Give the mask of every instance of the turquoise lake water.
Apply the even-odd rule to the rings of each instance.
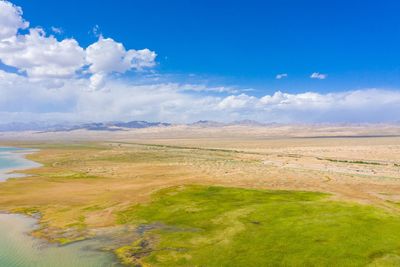
[[[100,251],[101,243],[95,240],[87,240],[64,246],[51,245],[42,240],[31,237],[29,233],[37,227],[37,221],[33,218],[21,215],[0,213],[0,267],[98,267],[119,266],[115,258],[112,253]],[[14,177],[18,177],[18,175],[9,175],[4,173],[14,169],[24,169],[38,166],[38,164],[23,158],[24,153],[29,153],[29,150],[0,147],[0,181],[4,182],[7,178]],[[23,177],[18,178],[23,180]]]
[[[9,174],[8,172],[14,170],[31,168],[40,166],[41,165],[26,159],[24,157],[25,154],[34,152],[34,150],[17,148],[7,147],[0,147],[0,182],[5,180],[9,178],[18,177],[22,177],[23,175],[13,173]]]

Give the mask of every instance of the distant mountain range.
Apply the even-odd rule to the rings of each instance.
[[[243,120],[235,121],[228,123],[224,123],[213,121],[203,120],[202,120],[195,122],[190,124],[190,125],[208,127],[212,127],[231,126],[237,125],[248,126],[265,126],[274,125],[277,123],[271,123],[265,124],[267,123],[261,123],[257,121],[251,120]]]
[[[78,130],[101,131],[125,131],[131,129],[137,129],[155,127],[167,127],[181,125],[200,128],[215,127],[238,126],[270,127],[284,125],[279,123],[263,123],[252,120],[242,120],[226,123],[207,120],[200,120],[196,122],[185,124],[176,124],[161,122],[135,121],[123,122],[119,121],[115,122],[103,122],[81,123],[60,123],[34,122],[27,123],[17,122],[0,124],[0,132],[16,132],[21,131],[52,132],[71,131]],[[317,124],[315,125],[336,126],[366,126],[369,124],[361,124],[341,123],[331,124]],[[391,125],[400,125],[400,122],[396,123],[392,123]]]
[[[17,122],[0,124],[0,132],[15,131],[30,131],[47,132],[70,131],[79,130],[83,129],[93,131],[122,131],[130,129],[136,129],[154,127],[168,127],[176,124],[161,122],[135,121],[123,122],[104,122],[82,123],[72,124],[74,123],[61,123],[53,124],[45,122],[33,122],[27,123]],[[236,125],[251,126],[261,126],[274,125],[272,124],[264,124],[256,121],[248,120],[236,121],[229,123],[225,123],[206,120],[201,120],[193,123],[185,124],[186,125],[196,127],[219,127]]]
[[[137,128],[162,127],[166,127],[172,125],[169,123],[156,122],[138,121],[131,121],[129,122],[109,122],[89,123],[73,124],[69,123],[61,124],[51,124],[43,122],[21,123],[16,122],[12,123],[0,124],[0,132],[11,131],[38,131],[47,132],[68,131],[79,130],[83,129],[93,131],[120,131],[128,129]]]

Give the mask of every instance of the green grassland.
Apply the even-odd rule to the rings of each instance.
[[[125,264],[148,266],[369,266],[400,266],[400,218],[374,207],[327,200],[327,194],[304,192],[250,190],[234,188],[199,186],[187,186],[167,189],[158,192],[151,203],[134,206],[118,214],[118,223],[136,225],[145,229],[141,239],[116,250],[117,254]]]

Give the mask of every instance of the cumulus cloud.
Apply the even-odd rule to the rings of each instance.
[[[141,69],[144,67],[151,67],[155,65],[155,60],[156,54],[148,49],[140,50],[126,50],[122,44],[117,42],[110,38],[100,38],[97,42],[89,46],[86,50],[86,59],[89,64],[89,70],[93,73],[100,73],[98,72],[109,73],[116,72],[123,73],[131,69]]]
[[[155,75],[142,83],[135,82],[113,74],[121,74],[131,71],[140,71],[156,66],[156,53],[148,49],[135,50],[126,48],[123,44],[100,35],[97,41],[85,49],[73,38],[60,40],[39,28],[29,28],[29,23],[22,18],[22,9],[8,2],[0,0],[0,62],[16,69],[11,71],[0,70],[0,116],[2,122],[21,121],[84,121],[137,120],[184,122],[200,120],[212,120],[227,121],[245,119],[251,119],[266,122],[390,122],[397,121],[400,116],[400,92],[395,90],[369,89],[329,93],[307,92],[295,94],[278,91],[274,93],[261,96],[252,96],[248,90],[222,86],[207,86],[199,82],[191,84],[171,83]],[[315,72],[310,77],[314,79],[325,79],[328,75]],[[283,73],[276,76],[277,80],[288,76]],[[105,86],[109,90],[97,90]]]
[[[102,35],[96,43],[90,45],[86,50],[86,61],[89,65],[89,70],[93,75],[90,79],[91,82],[90,87],[94,90],[101,88],[104,86],[107,76],[112,73],[124,73],[130,70],[141,70],[144,68],[149,68],[155,66],[155,61],[157,54],[149,49],[135,50],[134,49],[126,50],[123,44],[117,42],[110,38],[103,38]]]
[[[271,95],[267,95],[257,98],[243,94],[236,96],[229,96],[225,98],[219,103],[219,107],[224,109],[233,111],[245,108],[246,112],[253,118],[257,118],[263,121],[288,122],[395,122],[400,114],[398,107],[400,104],[400,92],[396,91],[377,89],[365,89],[359,90],[324,94],[313,92],[308,92],[296,94],[285,93],[278,91]]]
[[[89,80],[90,80],[90,86],[89,84],[90,89],[95,90],[104,87],[104,86],[106,82],[106,74],[102,73],[96,73],[92,75]]]
[[[276,77],[276,79],[280,80],[281,79],[289,77],[288,76],[288,74],[284,73],[280,73],[282,74],[277,74]]]
[[[317,79],[322,80],[326,79],[328,75],[327,74],[323,74],[318,72],[315,72],[311,74],[310,77],[312,79]]]
[[[84,49],[80,47],[77,41],[73,39],[66,39],[59,41],[52,36],[46,36],[45,31],[37,27],[29,30],[28,34],[14,36],[6,40],[0,41],[0,58],[4,64],[15,67],[24,72],[31,78],[69,78],[73,76],[77,70],[84,66],[85,61],[85,53]]]
[[[218,104],[218,108],[222,110],[228,109],[233,110],[237,110],[250,109],[254,108],[254,105],[257,105],[258,101],[259,100],[255,97],[246,95],[247,94],[242,94],[238,95],[231,95],[223,99]]]
[[[21,8],[16,6],[11,3],[7,1],[0,1],[0,41],[10,38],[16,35],[19,29],[26,29],[29,25],[29,23],[25,21],[22,17],[23,12]]]
[[[126,50],[123,44],[117,42],[110,38],[106,38],[100,37],[98,41],[89,46],[86,50],[86,61],[89,65],[89,70],[93,75],[91,79],[91,87],[95,89],[104,85],[104,82],[107,75],[113,73],[124,73],[129,70],[133,69],[138,70],[155,66],[156,53],[148,49],[136,50],[132,49]]]
[[[60,40],[51,35],[46,34],[44,30],[38,27],[29,29],[28,33],[23,34],[19,33],[19,29],[27,29],[29,25],[22,17],[22,9],[14,5],[7,1],[0,1],[0,59],[2,63],[17,69],[19,73],[26,74],[29,78],[46,82],[50,88],[51,84],[59,88],[62,84],[64,79],[71,79],[84,72],[85,68],[89,68],[89,73],[93,75],[89,79],[91,88],[96,89],[101,88],[105,83],[108,76],[113,73],[124,73],[129,70],[141,70],[155,66],[156,53],[148,49],[136,50],[132,49],[126,50],[124,46],[110,38],[104,38],[100,36],[98,41],[91,45],[86,49],[81,47],[76,40],[72,38]],[[61,28],[52,27],[52,31],[56,33],[61,33]]]

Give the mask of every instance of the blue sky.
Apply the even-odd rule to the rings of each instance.
[[[63,36],[76,38],[83,47],[95,41],[96,37],[87,33],[97,24],[104,36],[111,36],[128,47],[147,48],[158,52],[159,73],[195,74],[205,76],[211,81],[256,88],[260,90],[283,90],[294,92],[305,90],[331,91],[373,87],[395,88],[400,83],[400,20],[399,15],[400,5],[398,1],[313,1],[307,0],[249,1],[116,1],[112,3],[108,1],[13,1],[23,7],[25,16],[32,24],[48,28],[54,25],[63,29]],[[329,78],[323,81],[307,79],[312,72],[328,73]],[[276,82],[275,77],[279,73],[288,73],[288,78]]]
[[[111,119],[138,119],[180,121],[215,118],[219,120],[256,119],[263,121],[348,122],[377,122],[396,121],[400,83],[400,3],[396,1],[320,1],[315,0],[245,1],[78,1],[41,1],[16,0],[8,2],[9,9],[0,10],[0,27],[11,30],[5,34],[0,31],[0,69],[6,83],[0,85],[0,92],[4,100],[0,104],[0,114],[16,120],[27,120],[32,118],[74,120],[78,117],[88,120]],[[109,98],[115,110],[105,114],[96,109]],[[26,103],[20,111],[13,101]],[[164,99],[154,99],[154,95],[162,95],[167,92]],[[196,105],[204,105],[204,110],[191,108]],[[395,111],[390,117],[386,115],[388,108]],[[299,118],[297,114],[307,114],[308,119]],[[67,88],[81,88],[82,92],[75,91]],[[87,94],[87,88],[92,89],[91,94]],[[125,100],[131,96],[131,103]],[[142,99],[139,104],[135,99]]]

